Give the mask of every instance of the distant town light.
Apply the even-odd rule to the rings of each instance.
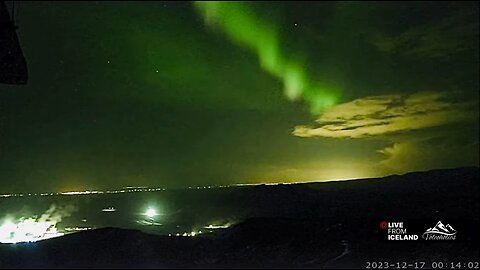
[[[230,223],[226,223],[228,224],[218,225],[210,224],[210,225],[203,227],[206,229],[225,229],[230,227],[231,225]]]

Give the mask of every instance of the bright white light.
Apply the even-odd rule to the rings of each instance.
[[[26,219],[21,219],[18,223],[14,223],[10,220],[5,221],[0,227],[0,243],[6,243],[31,242],[47,239],[64,235],[63,233],[58,232],[55,226],[52,222],[35,220],[34,218],[30,218]]]
[[[22,217],[18,220],[4,219],[2,224],[0,226],[0,243],[36,242],[37,241],[47,239],[64,235],[64,233],[57,230],[56,225],[63,220],[62,218],[69,216],[74,209],[73,207],[56,207],[55,205],[51,205],[49,209],[43,214],[40,217],[36,216],[25,218],[27,217]]]
[[[156,216],[157,214],[156,210],[153,208],[148,208],[146,212],[145,213],[146,216],[150,218],[152,218]]]

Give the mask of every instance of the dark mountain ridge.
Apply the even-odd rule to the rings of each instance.
[[[9,245],[0,245],[0,268],[104,268],[222,268],[256,267],[267,268],[364,268],[367,261],[398,261],[430,263],[439,259],[450,261],[478,261],[479,247],[479,202],[478,198],[479,178],[479,168],[460,168],[462,169],[438,170],[374,179],[321,183],[244,187],[223,191],[239,205],[251,210],[252,215],[226,230],[197,237],[171,237],[147,234],[140,231],[115,228],[105,228],[82,232],[40,242]],[[378,222],[382,220],[401,221],[411,219],[425,221],[423,230],[430,228],[440,220],[452,225],[458,232],[459,239],[455,241],[382,241]]]

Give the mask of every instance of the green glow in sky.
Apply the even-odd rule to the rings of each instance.
[[[422,170],[478,165],[479,126],[478,117],[479,86],[478,3],[461,1],[436,3],[403,1],[382,3],[314,1],[255,2],[115,1],[82,2],[56,1],[31,1],[20,3],[17,33],[28,64],[29,84],[22,86],[0,85],[0,193],[117,189],[128,185],[173,188],[243,183],[295,182],[379,176]],[[152,203],[139,210],[143,215],[150,206],[161,216],[163,211]]]
[[[303,100],[309,105],[312,113],[317,114],[323,110],[336,104],[339,98],[339,91],[331,87],[318,87],[316,82],[310,77],[305,67],[306,65],[299,60],[288,56],[282,50],[282,45],[280,41],[279,31],[274,24],[258,17],[248,3],[244,2],[225,2],[209,1],[207,2],[195,2],[195,6],[209,26],[221,29],[233,42],[250,50],[256,54],[263,69],[283,82],[285,95],[290,100]]]

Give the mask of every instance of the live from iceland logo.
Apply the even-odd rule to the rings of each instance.
[[[379,225],[381,230],[386,230],[387,232],[387,239],[389,240],[406,241],[418,240],[418,234],[408,234],[408,232],[406,226],[404,226],[404,222],[395,222],[381,221]]]
[[[434,226],[429,228],[425,230],[425,222],[412,221],[408,222],[408,230],[405,222],[401,221],[381,221],[379,224],[380,229],[385,233],[387,240],[392,241],[405,241],[428,240],[426,241],[435,240],[456,240],[457,236],[457,231],[449,224],[443,224],[442,221],[438,221]],[[421,238],[418,236],[421,235]]]

